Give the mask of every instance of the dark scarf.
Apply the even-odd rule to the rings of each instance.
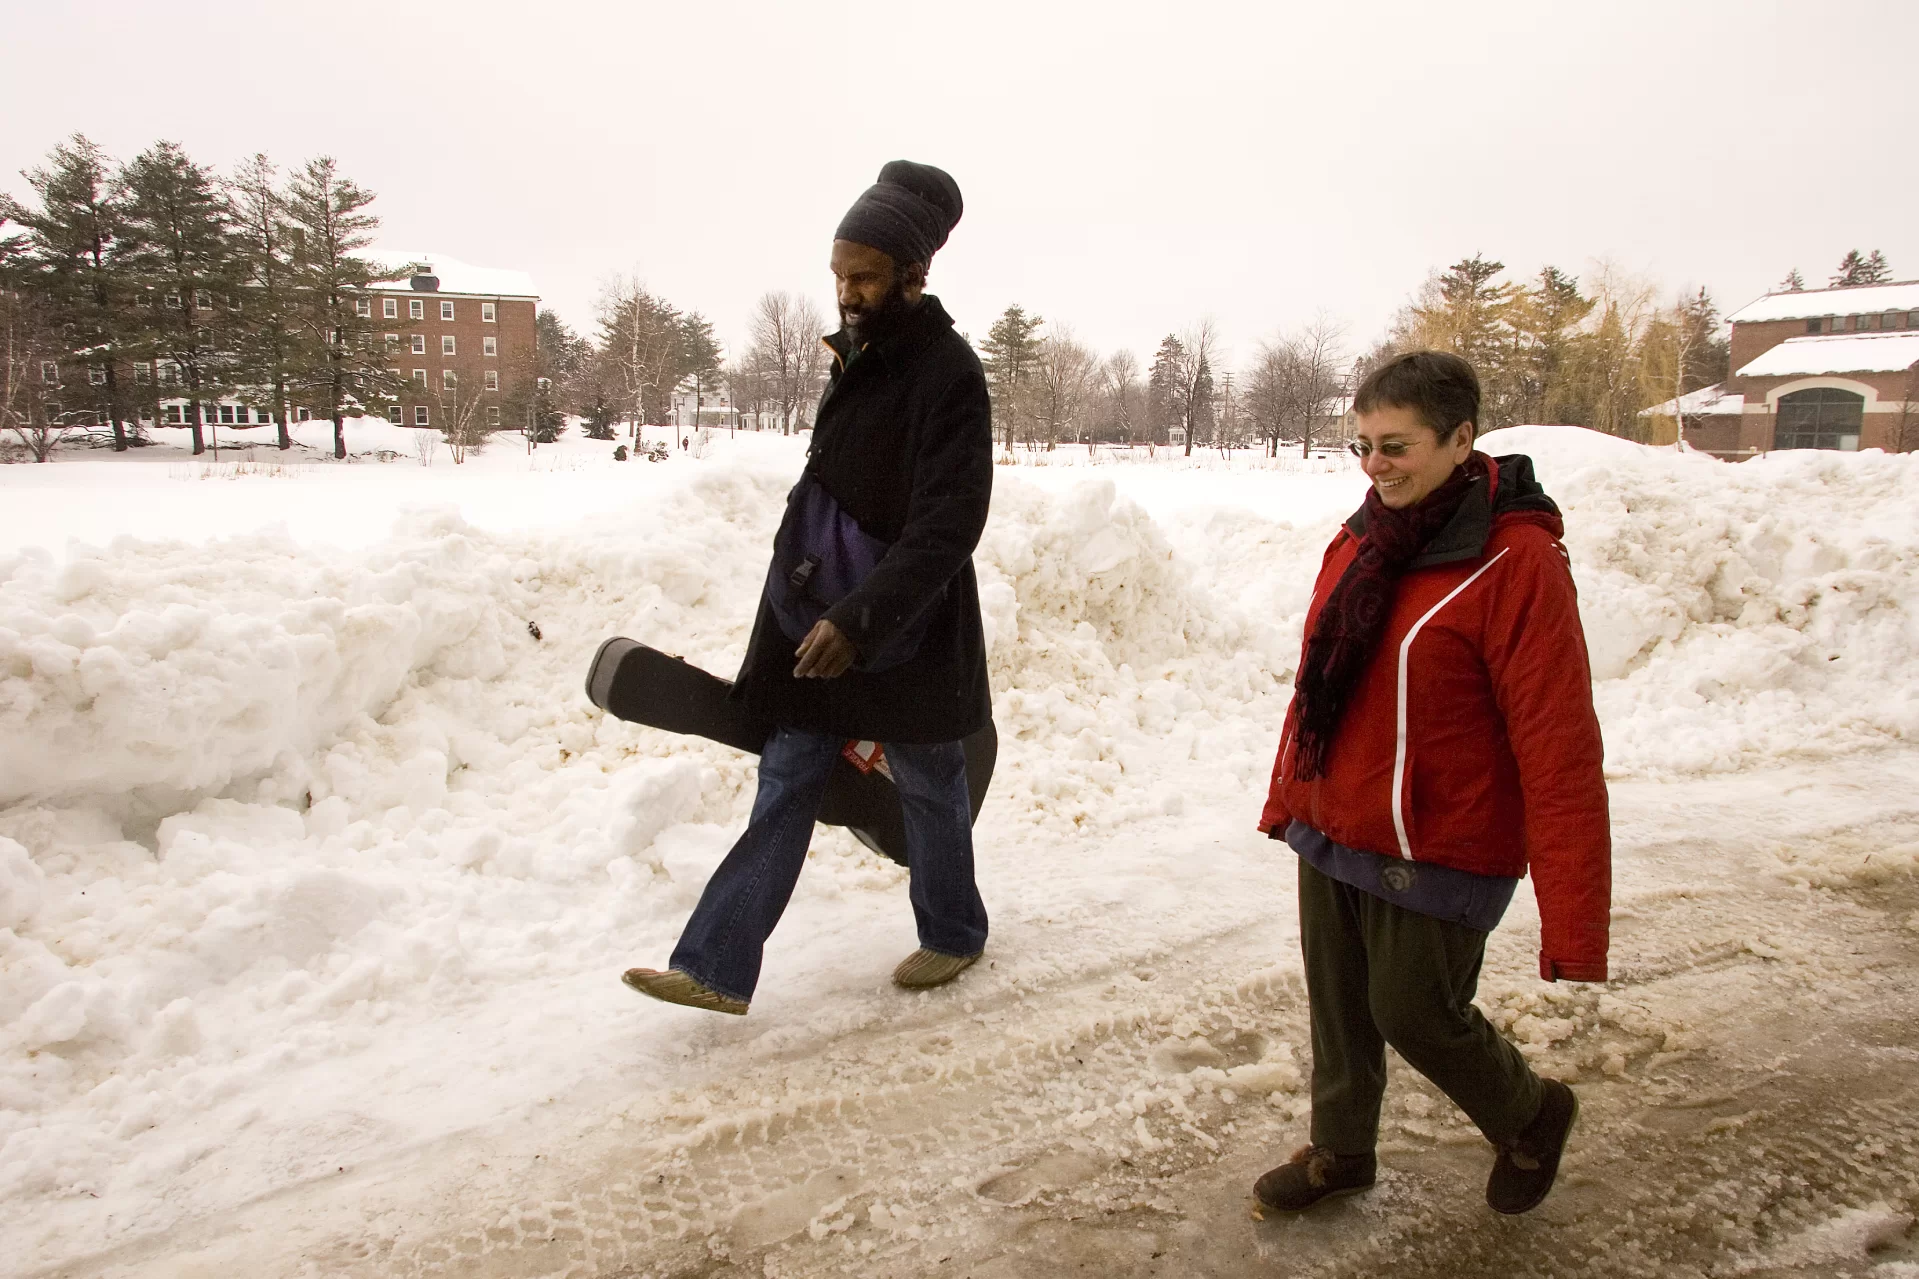
[[[1484,480],[1490,469],[1485,456],[1475,452],[1438,488],[1411,507],[1398,510],[1384,506],[1376,488],[1369,490],[1364,502],[1365,530],[1354,558],[1334,588],[1316,619],[1296,681],[1297,721],[1297,778],[1310,781],[1323,775],[1326,755],[1352,692],[1383,637],[1400,578],[1422,550],[1458,512],[1475,479]]]

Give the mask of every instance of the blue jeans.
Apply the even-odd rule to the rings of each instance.
[[[685,972],[721,994],[749,1002],[757,984],[765,944],[788,904],[804,862],[827,779],[845,744],[845,738],[781,727],[768,740],[761,756],[757,794],[748,827],[710,879],[670,959],[671,968]],[[885,755],[901,798],[909,864],[911,900],[921,947],[940,953],[965,957],[982,952],[987,935],[987,915],[975,883],[970,805],[964,754],[959,742],[929,745],[885,744]]]

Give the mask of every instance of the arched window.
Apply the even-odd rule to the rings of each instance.
[[[1774,448],[1779,449],[1828,449],[1852,451],[1858,449],[1863,417],[1864,396],[1836,388],[1814,388],[1781,396],[1777,405],[1778,412]]]

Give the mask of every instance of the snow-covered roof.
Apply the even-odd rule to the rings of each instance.
[[[1830,315],[1865,314],[1919,309],[1919,280],[1883,284],[1780,292],[1764,295],[1727,317],[1730,323],[1775,321]]]
[[[1738,416],[1743,412],[1744,398],[1743,394],[1725,393],[1719,383],[1686,394],[1675,401],[1669,400],[1641,411],[1639,416],[1675,416],[1675,402],[1680,413],[1687,417],[1726,415]]]
[[[1850,372],[1901,372],[1919,361],[1919,331],[1894,332],[1794,337],[1770,349],[1736,372],[1740,377],[1835,374]]]
[[[438,276],[440,293],[500,297],[538,298],[538,294],[529,274],[521,271],[475,266],[435,252],[378,249],[366,251],[362,256],[388,269],[399,270],[411,263],[426,263],[430,269],[422,273]],[[403,278],[388,287],[405,289],[408,282]]]

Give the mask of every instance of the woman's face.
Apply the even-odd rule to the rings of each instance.
[[[1356,446],[1361,455],[1362,469],[1373,484],[1385,506],[1397,509],[1413,506],[1447,481],[1456,467],[1465,462],[1473,450],[1474,425],[1463,422],[1446,444],[1409,407],[1381,406],[1359,416],[1356,431]]]

